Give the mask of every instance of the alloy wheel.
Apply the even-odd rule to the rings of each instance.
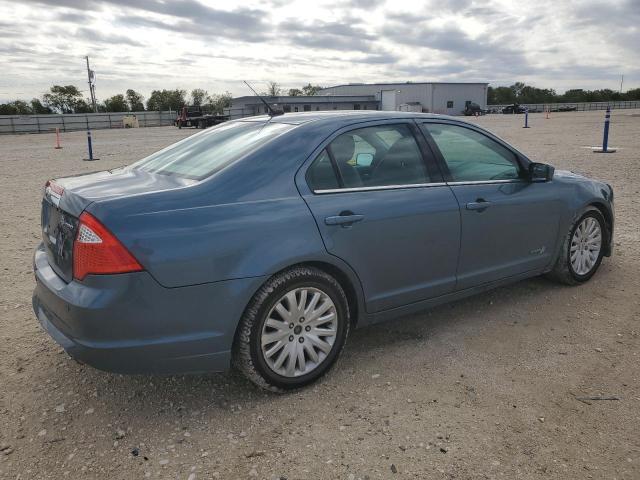
[[[586,275],[592,270],[598,261],[602,244],[602,232],[600,224],[596,218],[589,216],[584,218],[575,230],[572,237],[570,248],[570,260],[573,271],[578,275]]]
[[[270,311],[263,325],[261,336],[261,349],[264,360],[273,372],[286,377],[297,377],[310,373],[323,363],[331,351],[337,338],[338,320],[336,307],[330,296],[318,288],[304,287],[290,290],[278,300]]]

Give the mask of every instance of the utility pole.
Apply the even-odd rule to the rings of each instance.
[[[97,106],[95,94],[95,72],[90,69],[89,62],[89,58],[90,57],[86,56],[86,61],[88,78],[88,82],[90,89],[91,100],[94,112],[97,113]]]
[[[624,75],[621,76],[620,93],[624,92],[623,91],[623,85],[624,79]]]

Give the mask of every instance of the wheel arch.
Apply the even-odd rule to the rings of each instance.
[[[350,316],[350,320],[353,327],[357,326],[359,318],[362,312],[360,297],[353,282],[353,279],[339,267],[331,263],[320,261],[310,261],[291,266],[293,267],[300,266],[311,266],[319,269],[334,277],[343,289],[347,298]],[[358,282],[358,288],[360,288],[359,281]]]
[[[343,289],[347,298],[350,315],[351,326],[355,328],[366,313],[364,301],[364,295],[360,280],[354,271],[347,264],[341,265],[338,258],[333,261],[316,258],[311,258],[307,260],[300,260],[279,268],[267,277],[256,287],[243,311],[244,312],[253,298],[263,285],[267,283],[273,277],[293,268],[306,266],[316,268],[334,277]]]
[[[602,202],[597,201],[593,201],[586,207],[588,208],[590,207],[595,208],[601,213],[605,220],[607,231],[607,235],[605,235],[605,256],[610,256],[612,249],[613,223],[613,215],[609,208]]]

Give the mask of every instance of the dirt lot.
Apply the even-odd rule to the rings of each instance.
[[[459,479],[573,478],[640,479],[640,231],[640,112],[621,110],[613,113],[611,145],[621,148],[615,155],[594,154],[584,147],[600,142],[604,112],[554,114],[547,120],[540,114],[530,115],[531,129],[521,129],[523,117],[497,115],[474,119],[522,149],[530,158],[603,179],[615,186],[617,220],[614,257],[605,260],[598,274],[586,285],[575,288],[559,286],[544,279],[534,279],[415,316],[354,332],[336,369],[318,385],[290,395],[276,396],[258,391],[236,374],[176,377],[119,376],[74,363],[39,327],[30,308],[33,281],[31,255],[40,238],[39,209],[42,186],[48,178],[127,164],[193,132],[169,128],[94,132],[97,163],[82,162],[86,149],[84,132],[62,134],[63,150],[54,150],[53,135],[0,136],[0,272],[0,479],[112,478],[233,479],[239,478],[340,479],[414,478]],[[613,395],[620,400],[580,402],[574,396]]]

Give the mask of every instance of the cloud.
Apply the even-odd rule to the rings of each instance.
[[[374,51],[373,44],[375,36],[362,28],[352,24],[356,22],[346,19],[342,21],[328,22],[318,22],[301,25],[299,21],[285,21],[279,24],[279,30],[286,32],[281,38],[290,43],[298,46],[329,50],[367,52]]]
[[[144,44],[129,37],[124,35],[104,33],[99,31],[99,30],[86,27],[81,27],[76,30],[75,37],[81,39],[86,40],[94,44],[101,43],[112,45],[144,46]]]
[[[87,81],[83,57],[88,53],[99,77],[98,96],[111,96],[132,87],[144,93],[157,88],[204,88],[211,92],[230,90],[235,94],[246,93],[241,78],[263,86],[270,79],[288,88],[308,83],[327,85],[363,81],[488,81],[498,85],[521,81],[548,88],[616,88],[622,73],[629,88],[640,86],[640,0],[584,0],[568,2],[549,0],[525,3],[514,0],[416,0],[410,3],[387,0],[329,0],[315,3],[302,0],[256,0],[241,2],[199,0],[0,0],[0,69],[5,73],[0,81],[2,95],[33,89],[31,96],[41,95],[53,81],[81,85]]]
[[[353,60],[361,63],[376,64],[393,64],[399,61],[400,57],[396,55],[388,53],[383,53],[379,54],[374,54],[368,55],[359,59]]]
[[[177,19],[166,21],[159,20],[139,15],[122,15],[117,18],[116,22],[122,26],[149,28],[174,32],[181,34],[210,39],[227,40],[231,39],[246,42],[256,42],[265,41],[268,37],[267,33],[269,29],[261,22],[256,23],[256,28],[248,29],[241,28],[232,23],[227,24],[221,21],[218,26],[212,23],[204,24],[188,20]]]

